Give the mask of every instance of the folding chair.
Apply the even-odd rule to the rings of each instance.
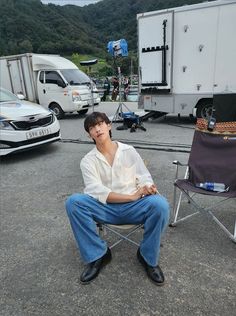
[[[99,231],[99,235],[102,236],[106,235],[107,231],[109,231],[114,234],[118,237],[118,240],[114,243],[109,246],[111,248],[115,247],[117,245],[123,241],[127,241],[139,247],[139,243],[138,243],[129,237],[133,234],[138,230],[143,227],[143,224],[131,225],[116,225],[97,223],[98,231]],[[124,232],[124,231],[129,233],[123,234],[120,232]]]
[[[233,233],[232,228],[228,228],[223,224],[223,220],[216,216],[214,208],[227,200],[236,198],[236,120],[231,122],[216,122],[213,131],[209,131],[209,120],[202,119],[198,119],[194,135],[190,154],[184,179],[178,179],[179,171],[179,166],[185,166],[178,161],[173,162],[176,166],[176,179],[174,185],[174,196],[172,217],[170,226],[176,226],[177,223],[184,221],[199,213],[209,216],[228,236],[234,242],[236,242],[236,202],[233,207],[235,212],[233,220]],[[195,186],[199,183],[206,183],[204,182],[223,183],[230,189],[224,192],[212,192]],[[185,216],[179,214],[184,212],[181,207],[183,204],[183,195],[187,200],[196,210],[196,212],[187,213],[185,208]],[[217,199],[216,203],[209,207],[209,200],[207,206],[204,207],[198,203],[203,201],[198,196],[211,197],[210,202]],[[177,190],[180,190],[179,198],[177,198]],[[191,208],[188,203],[187,212]],[[222,208],[223,213],[227,210]]]

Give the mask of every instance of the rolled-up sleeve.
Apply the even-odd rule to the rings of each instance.
[[[83,158],[81,161],[80,166],[84,182],[85,187],[84,189],[84,193],[89,195],[97,199],[102,203],[106,204],[106,201],[108,196],[111,191],[111,190],[102,183],[100,176],[95,164],[87,158]]]

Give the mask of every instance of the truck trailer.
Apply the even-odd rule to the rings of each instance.
[[[77,112],[81,114],[85,114],[90,106],[98,105],[100,101],[99,93],[95,92],[96,87],[88,76],[83,72],[73,63],[67,59],[57,55],[27,53],[18,55],[0,57],[0,86],[11,91],[15,94],[23,94],[28,101],[35,102],[53,111],[59,119],[66,113],[71,112]]]
[[[167,113],[195,116],[205,118],[209,118],[214,110],[213,103],[213,96],[219,94],[226,94],[228,99],[231,94],[235,97],[236,89],[236,43],[235,39],[236,25],[236,1],[226,1],[214,1],[143,13],[137,15],[138,35],[139,81],[139,107],[147,111],[153,111],[160,116]]]

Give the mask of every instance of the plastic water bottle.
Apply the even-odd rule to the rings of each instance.
[[[221,192],[225,192],[226,190],[227,192],[226,187],[224,183],[216,183],[210,182],[206,182],[204,183],[197,183],[196,186],[203,189],[210,191]]]

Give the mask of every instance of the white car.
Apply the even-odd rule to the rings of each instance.
[[[60,125],[55,115],[48,110],[37,104],[23,100],[23,95],[19,95],[20,99],[9,91],[2,88],[0,88],[0,156],[6,155],[10,153],[31,148],[37,146],[60,140],[61,137],[60,132]]]

